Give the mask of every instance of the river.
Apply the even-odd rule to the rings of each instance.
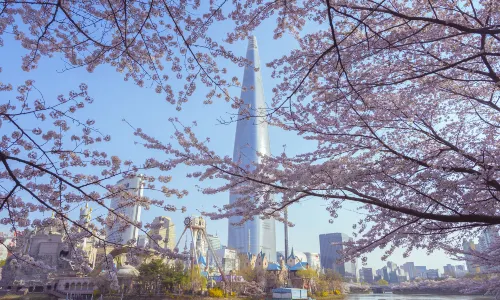
[[[479,296],[466,296],[444,295],[412,295],[394,294],[389,293],[385,294],[353,294],[349,295],[344,299],[349,300],[490,300],[495,299],[491,297]]]

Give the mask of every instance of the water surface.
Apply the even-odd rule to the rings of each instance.
[[[429,295],[425,294],[419,295],[412,295],[392,294],[389,293],[385,294],[353,294],[349,295],[344,299],[349,300],[490,300],[494,299],[493,297],[477,296],[466,296],[444,295]]]

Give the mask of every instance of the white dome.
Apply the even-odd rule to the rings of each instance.
[[[120,267],[117,272],[117,277],[136,277],[139,275],[139,271],[137,269],[130,265],[124,265]]]

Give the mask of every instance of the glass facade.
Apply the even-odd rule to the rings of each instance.
[[[345,279],[356,280],[358,276],[357,275],[357,271],[356,263],[349,261],[345,262],[341,261],[341,255],[340,253],[344,248],[343,242],[344,243],[352,241],[352,238],[342,233],[330,233],[328,234],[323,234],[319,235],[320,247],[320,256],[321,264],[322,268],[327,269],[331,269],[341,274]]]
[[[243,118],[241,116],[256,116],[264,114],[266,109],[262,80],[260,69],[260,61],[256,38],[250,38],[247,50],[246,59],[253,62],[253,66],[246,66],[244,71],[243,86],[241,94],[241,98],[244,104],[240,106],[239,117],[237,124],[234,147],[233,157],[233,161],[237,162],[243,169],[252,168],[252,163],[260,160],[257,153],[270,155],[270,146],[267,121],[263,118],[259,120],[259,117]],[[275,223],[274,219],[269,219],[263,220],[258,217],[241,225],[232,225],[241,221],[241,217],[237,216],[229,217],[228,234],[228,247],[235,249],[242,254],[248,252],[256,254],[262,251],[270,259],[276,258],[276,242]],[[230,204],[234,203],[241,198],[236,192],[230,192]],[[251,201],[255,199],[245,199],[245,201]]]
[[[141,207],[137,205],[132,205],[133,200],[131,197],[143,197],[143,181],[141,177],[137,176],[138,177],[122,179],[117,183],[123,191],[123,193],[127,193],[126,197],[119,195],[111,200],[110,208],[116,212],[125,215],[130,220],[136,222],[140,221]],[[137,242],[138,236],[138,228],[129,224],[123,220],[118,218],[114,215],[109,215],[113,221],[112,225],[107,228],[106,233],[106,239],[111,242],[124,244],[133,239]]]

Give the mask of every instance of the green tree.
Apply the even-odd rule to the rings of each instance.
[[[190,281],[189,275],[184,269],[182,262],[176,262],[173,264],[167,264],[161,259],[153,259],[151,262],[140,265],[138,269],[140,273],[139,279],[147,291],[153,292],[155,289],[160,288],[173,292],[177,287],[188,288]]]
[[[207,281],[206,277],[202,276],[200,267],[197,264],[190,272],[190,280],[192,287],[193,290],[196,291],[203,290],[201,291],[206,290],[207,285]]]
[[[304,280],[309,288],[307,289],[311,290],[311,281],[312,283],[313,279],[318,278],[318,274],[317,271],[310,268],[308,269],[296,271],[296,275]]]
[[[325,273],[321,276],[325,279],[329,281],[342,281],[344,280],[341,274],[331,269],[326,269]]]
[[[237,274],[242,276],[243,277],[245,281],[250,282],[255,281],[255,283],[258,279],[258,276],[257,271],[255,268],[253,269],[250,267],[245,267],[247,268],[243,268],[238,271]]]
[[[301,270],[297,271],[296,274],[298,277],[303,278],[317,278],[318,276],[318,274],[316,270],[309,268],[310,269]]]
[[[380,285],[387,286],[389,284],[388,281],[384,280],[385,279],[381,279],[376,282],[379,286]]]
[[[325,273],[320,275],[318,282],[319,289],[321,289],[321,291],[328,291],[332,292],[336,290],[342,290],[344,279],[341,274],[331,269],[326,269]]]

